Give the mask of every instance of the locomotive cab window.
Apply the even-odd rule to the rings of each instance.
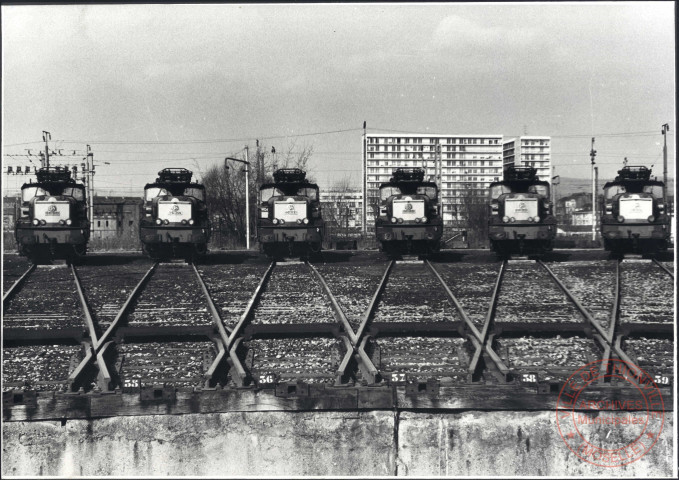
[[[436,187],[432,186],[421,186],[417,187],[417,194],[421,195],[425,195],[431,199],[434,200],[438,199],[437,198],[437,191]]]
[[[621,194],[626,192],[626,188],[624,186],[620,185],[614,185],[605,189],[605,198],[607,199],[611,199],[616,196],[616,195]]]
[[[497,200],[501,195],[511,193],[511,188],[505,185],[495,185],[490,187],[490,193],[491,199]]]
[[[84,189],[75,187],[68,187],[63,189],[62,194],[62,195],[67,196],[73,197],[75,200],[79,201],[83,201],[85,198],[85,194]]]
[[[156,197],[168,195],[168,193],[166,189],[157,187],[151,187],[145,190],[145,201],[149,201]]]
[[[309,198],[311,200],[317,200],[318,198],[318,191],[316,188],[310,187],[304,187],[298,189],[296,195],[299,196],[305,196]]]
[[[384,187],[380,189],[380,199],[383,201],[394,195],[398,195],[402,193],[401,192],[400,188],[392,186],[387,186],[389,187]]]
[[[185,196],[193,197],[201,201],[205,200],[204,199],[204,193],[203,189],[192,187],[188,187],[184,189],[183,194]]]
[[[654,198],[659,198],[663,197],[663,187],[659,185],[647,185],[643,187],[643,192],[651,194]]]
[[[261,202],[266,202],[271,198],[275,196],[278,196],[283,195],[283,192],[279,189],[275,187],[267,187],[269,188],[264,188],[260,190],[260,196]]]
[[[549,190],[548,186],[544,185],[532,185],[528,188],[528,192],[531,193],[537,194],[543,197],[548,197],[549,195]]]
[[[22,190],[22,201],[27,202],[35,197],[40,196],[51,195],[48,191],[40,187],[27,187]]]

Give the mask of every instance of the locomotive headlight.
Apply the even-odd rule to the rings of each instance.
[[[195,223],[193,219],[189,219],[188,222],[189,225],[193,225]]]
[[[272,222],[274,225],[278,224],[278,219],[274,218],[272,221]]]
[[[652,215],[650,216],[649,216],[647,220],[648,220],[649,223],[653,223],[655,221],[655,217]]]
[[[41,221],[40,219],[40,224],[42,225],[46,225],[46,220],[42,219]]]
[[[613,209],[613,205],[611,204],[606,204],[605,206],[605,210],[606,214],[612,214]]]
[[[60,225],[65,225],[65,221],[62,219],[60,219],[59,222]]]
[[[309,223],[309,219],[308,218],[304,218],[303,221],[304,224],[308,224]]]
[[[502,221],[505,223],[509,223],[510,219],[508,216],[503,216]]]
[[[511,217],[510,220],[511,223],[517,222],[516,221],[515,217]]]
[[[185,225],[188,223],[186,219],[182,219],[181,222],[184,226]]]
[[[391,223],[395,223],[393,224],[397,223],[397,219],[394,217],[391,218]]]
[[[65,221],[66,225],[70,225],[72,224],[72,220],[70,219],[68,219]]]
[[[664,213],[665,207],[665,205],[661,203],[659,204],[658,205],[658,209],[660,213]]]
[[[531,223],[535,222],[534,221],[534,218],[532,217],[528,217],[528,221]]]
[[[161,219],[157,219],[156,222],[156,224],[160,225],[161,223],[162,225],[162,221]]]
[[[33,219],[32,223],[34,224],[32,225],[37,225],[35,226],[39,225],[40,221],[37,219]]]
[[[428,220],[426,216],[424,216],[421,218],[421,222],[423,223],[427,223]]]
[[[617,220],[619,223],[623,223],[625,220],[626,219],[622,216],[618,216],[617,219]]]
[[[302,219],[298,219],[296,220],[298,224],[302,224]]]
[[[416,218],[415,221],[417,223],[421,223],[421,219],[420,218]]]
[[[164,219],[163,222],[166,226],[167,225],[169,224],[169,220],[168,219]]]
[[[279,221],[281,225],[285,224],[285,220],[283,219],[279,219]]]
[[[398,221],[399,224],[402,224],[404,220],[402,219],[404,218],[399,218]]]

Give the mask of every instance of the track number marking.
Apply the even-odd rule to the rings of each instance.
[[[405,382],[406,380],[406,374],[404,373],[392,373],[391,376],[391,381],[394,382]]]
[[[537,383],[537,375],[532,373],[528,374],[522,374],[522,382],[529,383]]]
[[[135,379],[134,378],[130,379],[125,379],[123,385],[124,388],[135,388],[139,387],[139,379]]]
[[[669,377],[665,376],[657,375],[654,378],[654,382],[657,384],[665,385],[669,385],[670,384]]]

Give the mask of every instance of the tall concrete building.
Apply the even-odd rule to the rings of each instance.
[[[547,136],[524,136],[516,138],[510,139],[503,142],[503,168],[508,166],[527,167],[532,167],[536,168],[539,179],[551,183],[551,137]]]
[[[470,195],[477,196],[485,196],[490,183],[502,177],[503,136],[486,134],[462,135],[439,135],[372,133],[364,137],[363,194],[366,199],[363,215],[367,220],[365,225],[371,230],[374,226],[374,216],[373,209],[378,204],[380,183],[389,181],[395,168],[402,167],[425,167],[425,178],[436,182],[440,191],[440,199],[444,224],[452,226],[455,220],[461,220],[463,198]]]

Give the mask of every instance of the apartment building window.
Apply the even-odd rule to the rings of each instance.
[[[370,159],[374,159],[374,153],[370,153],[369,156]]]

